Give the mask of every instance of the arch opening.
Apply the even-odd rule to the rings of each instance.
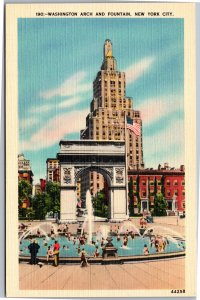
[[[77,217],[80,217],[87,213],[86,208],[86,193],[89,189],[91,196],[94,216],[97,218],[109,219],[111,216],[111,197],[112,175],[112,170],[107,170],[102,167],[96,166],[90,166],[80,169],[82,170],[78,171],[75,177],[75,183],[77,188],[76,192],[77,196],[77,208],[76,213]]]

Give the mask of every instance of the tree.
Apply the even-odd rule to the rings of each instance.
[[[44,193],[40,193],[34,196],[33,200],[32,201],[32,208],[35,213],[34,214],[34,219],[38,219],[41,220],[45,219],[47,212],[51,211],[52,202],[50,197],[45,191]]]
[[[138,174],[136,182],[136,194],[137,198],[138,212],[142,211],[141,210],[141,206],[140,191],[140,179]]]
[[[50,203],[50,208],[48,212],[51,211],[55,214],[60,212],[60,185],[58,183],[52,182],[47,182],[46,187],[46,192],[48,195],[50,199],[51,205]]]
[[[153,209],[152,200],[151,202],[151,197],[152,197],[154,193],[151,192],[150,184],[151,186],[150,181],[150,177],[148,177],[148,191],[149,205],[149,210],[151,213]]]
[[[98,192],[95,197],[93,197],[92,201],[94,212],[94,214],[95,216],[106,217],[107,219],[108,215],[108,209],[107,200],[106,200],[104,191],[102,190],[103,191]]]
[[[133,184],[133,178],[131,177],[129,182],[128,183],[128,188],[129,204],[129,215],[132,216],[134,215],[134,199]]]
[[[28,207],[30,208],[27,208],[26,215],[29,221],[32,220],[34,220],[35,214],[35,212],[32,207]]]
[[[167,214],[166,209],[167,211],[167,203],[162,193],[157,193],[155,198],[154,201],[154,216],[166,216]]]
[[[164,196],[165,194],[165,186],[164,185],[165,181],[165,177],[164,174],[161,178],[161,192]]]
[[[18,200],[19,216],[26,217],[27,208],[23,208],[22,206],[25,200],[26,200],[30,203],[32,195],[32,186],[28,181],[24,180],[20,180],[18,183]]]

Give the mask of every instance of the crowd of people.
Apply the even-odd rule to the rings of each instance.
[[[87,244],[91,244],[94,246],[94,250],[92,256],[96,258],[101,257],[101,252],[107,244],[107,240],[97,231],[96,239],[93,237],[91,241],[88,241],[88,237],[83,230],[81,235],[74,234],[72,235],[67,224],[59,224],[57,228],[52,225],[47,235],[55,243],[50,245],[45,236],[44,238],[43,231],[39,226],[36,232],[36,236],[39,238],[43,237],[43,246],[47,247],[46,257],[47,263],[53,263],[54,267],[59,265],[59,258],[61,247],[64,250],[73,250],[77,253],[81,260],[81,266],[88,266],[87,257],[89,256],[86,252],[85,247]],[[166,237],[159,235],[155,235],[152,231],[148,232],[147,230],[147,236],[149,236],[149,241],[145,240],[144,239],[143,254],[147,256],[150,252],[153,253],[151,249],[155,248],[155,252],[164,252],[169,241]],[[131,239],[135,239],[136,232],[129,229],[122,233],[121,228],[117,225],[111,225],[110,228],[109,234],[116,237],[116,241],[118,242],[118,248],[124,248],[129,249],[130,243],[129,245]],[[33,239],[28,247],[30,254],[30,264],[37,264],[37,255],[39,251],[41,242],[39,246],[36,239]],[[58,235],[65,236],[67,240],[66,245],[60,245],[58,241],[56,240]],[[141,228],[146,228],[147,223],[145,219],[141,217],[140,222]],[[23,227],[24,223],[20,228]]]

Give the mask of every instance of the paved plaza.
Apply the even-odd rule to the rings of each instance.
[[[183,289],[185,285],[184,277],[185,261],[184,257],[178,259],[174,259],[150,262],[132,263],[120,265],[90,265],[87,267],[82,268],[78,265],[60,265],[56,268],[51,265],[45,265],[41,268],[37,265],[19,264],[20,277],[20,281],[19,283],[20,289],[29,290],[52,290],[56,289],[61,290],[96,290],[117,289],[121,290],[128,289]]]
[[[78,290],[109,290],[142,289],[184,289],[185,285],[185,258],[173,258],[173,259],[139,262],[119,264],[110,264],[106,265],[96,264],[91,264],[87,267],[83,268],[76,264],[61,264],[57,267],[53,267],[52,265],[43,265],[41,268],[37,265],[30,265],[26,263],[19,263],[19,287],[23,290]],[[154,226],[167,227],[179,233],[184,236],[184,224],[185,220],[175,217],[164,217],[160,218],[154,218],[154,224],[148,224],[148,227]],[[77,224],[71,224],[69,226],[71,233],[76,232]],[[139,226],[139,219],[136,218],[131,221],[136,225]],[[35,226],[40,224],[35,222],[31,226]],[[115,229],[116,224],[109,224]],[[100,225],[98,221],[95,225],[96,226]]]

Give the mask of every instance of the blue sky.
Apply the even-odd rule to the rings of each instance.
[[[63,19],[26,19],[18,19],[18,73],[19,79],[18,83],[19,89],[18,93],[19,121],[19,152],[24,154],[27,159],[31,160],[35,183],[46,176],[46,158],[55,157],[59,150],[59,140],[64,139],[79,139],[79,130],[85,128],[85,120],[92,97],[92,83],[101,65],[103,58],[103,46],[105,39],[110,38],[113,44],[113,54],[117,60],[119,71],[125,71],[127,80],[126,95],[133,98],[133,108],[141,111],[143,122],[143,139],[145,167],[157,167],[159,163],[167,162],[175,168],[184,163],[184,108],[183,104],[184,80],[184,42],[183,19]]]

